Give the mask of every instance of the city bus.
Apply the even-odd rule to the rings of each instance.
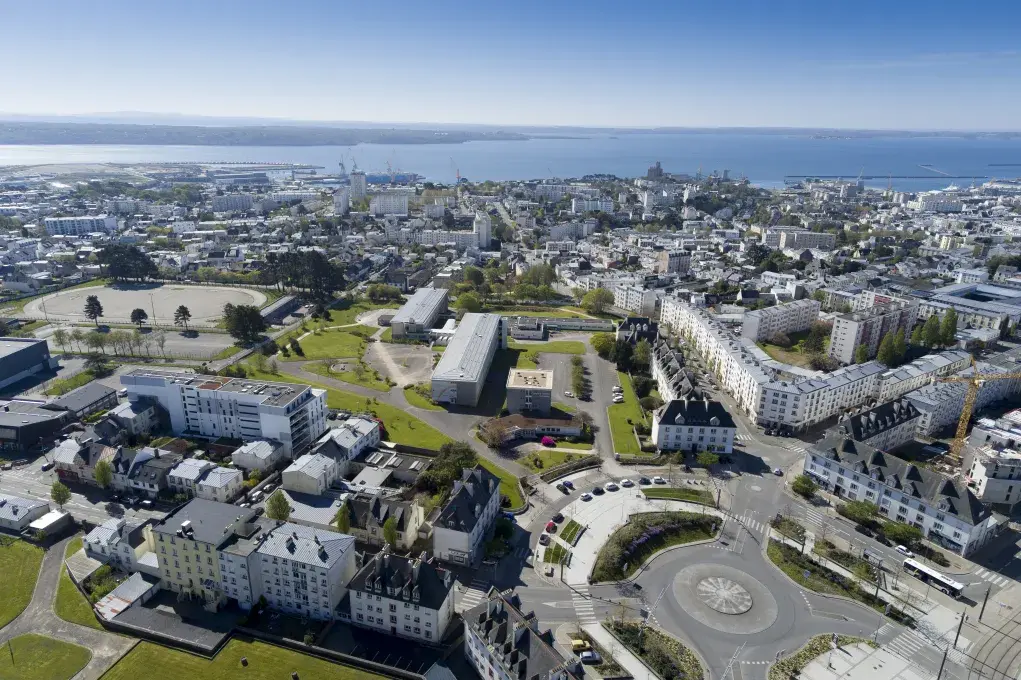
[[[924,565],[912,559],[908,558],[903,562],[903,568],[917,578],[932,585],[946,594],[958,599],[960,598],[965,585],[952,579],[947,576]]]

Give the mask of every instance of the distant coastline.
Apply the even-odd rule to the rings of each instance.
[[[944,131],[866,130],[819,128],[664,127],[650,128],[595,128],[564,126],[499,126],[466,125],[461,128],[450,125],[411,127],[407,125],[351,127],[324,125],[186,125],[92,122],[56,122],[9,120],[0,122],[0,145],[124,145],[147,146],[295,147],[312,146],[353,146],[361,144],[399,145],[414,144],[457,144],[480,141],[523,141],[537,139],[586,139],[594,137],[608,137],[677,134],[793,136],[819,140],[840,139],[903,138],[939,138],[1008,140],[1021,138],[1021,131]]]

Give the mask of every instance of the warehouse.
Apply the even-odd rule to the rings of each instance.
[[[507,326],[498,314],[466,313],[450,340],[447,347],[432,375],[431,382],[432,399],[438,403],[447,403],[473,407],[478,403],[487,374],[497,349],[507,349]]]
[[[406,302],[391,319],[392,338],[397,339],[423,339],[433,327],[441,313],[446,311],[449,292],[445,289],[419,288]]]
[[[57,360],[51,357],[47,341],[43,339],[5,337],[0,340],[0,388],[4,388],[30,376],[36,373],[48,371],[58,366]]]

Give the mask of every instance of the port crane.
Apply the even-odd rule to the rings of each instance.
[[[980,387],[989,380],[1021,379],[1021,372],[980,374],[978,370],[974,358],[972,356],[971,361],[972,374],[968,376],[951,376],[938,379],[938,382],[947,383],[962,383],[967,385],[967,389],[955,436],[948,454],[953,465],[960,465],[963,459],[962,453],[964,448],[968,427],[975,405]]]

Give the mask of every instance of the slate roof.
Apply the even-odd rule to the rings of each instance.
[[[287,522],[279,526],[270,532],[256,551],[258,554],[286,559],[328,569],[332,568],[347,552],[354,549],[354,538],[349,535],[326,530],[322,530]]]
[[[14,522],[18,521],[31,511],[38,508],[49,508],[47,503],[33,499],[27,499],[11,495],[4,494],[0,494],[0,520],[10,521]]]
[[[891,402],[883,403],[868,411],[843,418],[842,423],[856,441],[862,441],[876,436],[901,425],[906,422],[921,417],[920,411],[909,401],[905,399],[901,399]]]
[[[425,552],[418,558],[397,556],[385,551],[377,554],[361,567],[348,585],[351,590],[366,592],[374,592],[373,587],[378,582],[382,589],[379,594],[395,599],[416,604],[434,610],[440,609],[453,588],[454,581],[453,574],[425,558]],[[392,594],[386,589],[390,587],[397,589]]]
[[[253,509],[240,507],[235,505],[196,498],[177,508],[152,526],[155,534],[175,534],[184,521],[190,520],[193,534],[188,537],[196,541],[218,545],[231,536],[233,527],[237,524],[250,522],[256,515]]]
[[[76,412],[104,399],[110,398],[116,394],[116,390],[97,382],[91,382],[68,392],[62,396],[49,402],[48,406],[64,409],[69,411]]]
[[[436,521],[436,526],[467,533],[472,531],[479,519],[476,513],[476,505],[484,509],[493,495],[499,495],[499,479],[480,465],[471,470],[463,469],[460,481],[455,483],[454,491]]]
[[[728,428],[736,427],[732,416],[721,402],[704,399],[675,399],[660,407],[656,415],[659,422],[669,425],[681,425],[707,427]]]
[[[366,530],[372,527],[381,528],[387,519],[392,516],[395,520],[397,530],[403,532],[407,530],[408,521],[411,516],[410,503],[382,496],[380,492],[373,494],[359,492],[348,496],[347,508],[351,514],[351,526]]]
[[[923,500],[942,512],[953,515],[972,526],[989,517],[990,511],[983,506],[969,489],[958,481],[923,467],[919,467],[909,462],[838,433],[832,433],[812,445],[810,453],[835,461],[857,473],[873,479],[908,496]]]

